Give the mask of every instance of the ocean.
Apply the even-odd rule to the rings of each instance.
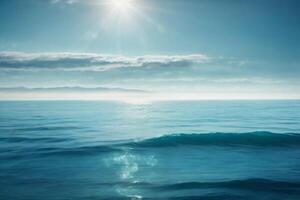
[[[157,102],[146,104],[131,104],[113,101],[0,101],[0,200],[114,200],[123,199],[220,200],[300,200],[300,101],[293,100],[259,101],[179,101]]]

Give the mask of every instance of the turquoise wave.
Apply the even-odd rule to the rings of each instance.
[[[183,145],[198,145],[230,146],[259,146],[263,147],[274,146],[290,147],[295,146],[300,146],[300,134],[294,133],[288,133],[282,134],[263,131],[256,131],[258,132],[240,133],[220,133],[186,134],[176,134],[164,135],[160,137],[151,138],[134,142],[126,144],[133,147],[165,147]]]

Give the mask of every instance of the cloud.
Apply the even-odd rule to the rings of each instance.
[[[25,93],[45,93],[43,92],[52,93],[101,93],[112,93],[110,92],[116,93],[114,92],[121,93],[146,93],[149,91],[134,89],[110,87],[86,87],[74,86],[72,87],[42,87],[36,88],[38,87],[33,88],[25,87],[0,87],[0,92],[4,92],[6,93],[10,92]]]
[[[144,102],[144,97],[151,97],[153,93],[150,91],[134,89],[125,88],[117,87],[85,87],[77,86],[67,87],[61,86],[59,87],[0,87],[0,100],[21,100],[19,99],[28,100],[106,100],[123,101],[133,103],[139,103]]]
[[[148,56],[150,55],[135,57],[121,56],[86,53],[34,53],[12,52],[0,52],[0,70],[52,70],[75,71],[105,71],[117,68],[134,68],[165,67],[176,66],[185,67],[197,64],[210,62],[210,58],[201,54],[185,55],[163,56]]]
[[[78,0],[51,0],[50,2],[54,4],[61,3],[72,4],[77,3],[80,1]]]

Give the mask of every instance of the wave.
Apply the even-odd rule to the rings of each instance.
[[[164,136],[135,140],[137,139],[127,140],[117,140],[107,141],[107,144],[104,144],[92,146],[82,146],[78,147],[78,150],[93,149],[112,148],[129,147],[136,148],[134,147],[157,148],[161,147],[184,146],[188,145],[199,146],[249,146],[274,147],[278,146],[287,147],[293,147],[291,146],[300,147],[300,134],[296,133],[275,133],[263,131],[255,131],[257,132],[239,133],[224,133],[220,132],[214,133],[208,133],[176,134],[162,135]],[[36,142],[55,143],[73,141],[73,138],[59,137],[36,137],[14,136],[8,136],[4,137],[0,137],[0,142],[12,143],[27,142]]]
[[[105,144],[97,144],[93,145],[87,144],[83,146],[68,144],[62,147],[61,145],[57,146],[56,143],[64,144],[66,142],[72,141],[72,138],[50,137],[36,137],[38,138],[17,136],[13,137],[0,137],[0,143],[18,143],[22,142],[27,143],[38,143],[42,142],[46,145],[48,143],[52,145],[36,148],[36,147],[26,150],[18,151],[21,149],[14,149],[3,151],[0,155],[2,157],[14,159],[17,157],[40,156],[48,155],[49,156],[60,156],[58,155],[69,156],[96,155],[100,153],[107,153],[122,152],[142,148],[163,148],[181,146],[207,146],[230,147],[242,148],[246,147],[273,148],[300,148],[300,134],[293,133],[283,134],[261,131],[256,132],[242,133],[214,133],[192,134],[173,134],[141,140],[127,140],[111,141]]]
[[[169,197],[141,197],[137,195],[119,196],[110,196],[106,197],[92,196],[76,198],[75,200],[88,200],[92,199],[99,200],[138,200],[142,199],[149,200],[218,200],[222,199],[229,200],[242,200],[240,199],[246,200],[251,199],[244,196],[238,195],[222,194],[218,194],[220,195],[203,195],[191,196],[185,195],[187,196]]]
[[[27,156],[35,157],[42,156],[68,156],[66,157],[73,156],[79,156],[98,155],[104,153],[108,153],[121,152],[121,150],[119,149],[108,146],[83,146],[81,147],[68,148],[50,147],[40,148],[36,149],[32,152],[29,152]]]
[[[17,136],[13,136],[8,137],[0,137],[0,142],[18,143],[21,142],[40,142],[53,143],[62,142],[71,141],[72,139],[67,138],[49,137],[39,137],[35,138],[31,137]]]
[[[164,190],[175,190],[198,189],[217,188],[236,189],[244,190],[259,191],[269,191],[283,193],[295,193],[300,194],[300,182],[296,182],[278,181],[266,179],[246,179],[244,180],[235,180],[219,182],[188,182],[166,185],[165,185],[157,187],[157,189]]]
[[[138,200],[142,199],[147,200],[219,200],[223,199],[228,200],[242,200],[240,199],[247,200],[254,200],[251,198],[247,198],[249,197],[238,195],[222,194],[219,194],[215,195],[206,195],[188,196],[189,195],[184,196],[168,197],[141,197],[137,195],[120,196],[115,196],[101,197],[95,196],[81,197],[74,200],[88,200],[92,199],[99,200]]]
[[[201,191],[211,191],[208,194],[200,196],[187,196],[177,197],[175,196],[166,198],[169,199],[247,199],[247,196],[250,200],[255,198],[250,198],[249,194],[257,195],[257,194],[261,197],[262,194],[267,194],[275,196],[281,195],[298,196],[300,193],[300,182],[283,181],[266,179],[256,178],[251,178],[249,179],[242,179],[223,181],[192,182],[187,182],[168,184],[170,183],[162,184],[157,183],[137,182],[127,182],[105,183],[101,184],[101,186],[114,187],[128,188],[134,188],[140,191],[151,191],[151,193],[167,194],[171,194],[175,191],[184,194],[191,194],[189,190],[199,190],[198,192],[192,192],[195,194],[201,194]],[[237,193],[243,196],[236,196]],[[147,199],[153,199],[148,197]]]
[[[247,179],[243,179],[223,181],[218,181],[196,182],[186,182],[171,184],[158,184],[146,182],[124,182],[104,183],[100,183],[101,186],[105,185],[110,187],[113,186],[131,187],[142,188],[154,189],[163,190],[175,190],[198,189],[218,188],[237,189],[256,190],[273,191],[277,191],[281,192],[288,191],[300,192],[300,182],[284,181],[275,180],[259,178],[251,178]]]
[[[11,160],[30,158],[38,157],[53,156],[63,156],[67,157],[84,156],[98,155],[104,153],[110,153],[121,152],[121,150],[117,148],[115,148],[108,146],[82,146],[80,147],[45,147],[37,148],[22,150],[15,150],[13,149],[0,152],[0,159]]]
[[[240,133],[220,133],[186,134],[176,134],[166,135],[159,137],[153,138],[127,143],[128,146],[135,147],[164,147],[184,145],[193,145],[202,146],[206,145],[223,146],[259,146],[264,147],[271,146],[269,147],[280,146],[300,146],[300,134],[292,133],[286,134],[282,134],[263,131],[256,131],[258,132]]]
[[[82,129],[82,127],[76,126],[40,126],[36,127],[32,127],[20,128],[15,128],[12,130],[17,131],[22,131],[20,132],[26,131],[30,132],[37,131],[56,131],[69,130]]]

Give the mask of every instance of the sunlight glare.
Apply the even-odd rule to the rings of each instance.
[[[114,9],[115,11],[122,12],[127,12],[133,8],[133,0],[111,0],[111,5],[113,10]]]

